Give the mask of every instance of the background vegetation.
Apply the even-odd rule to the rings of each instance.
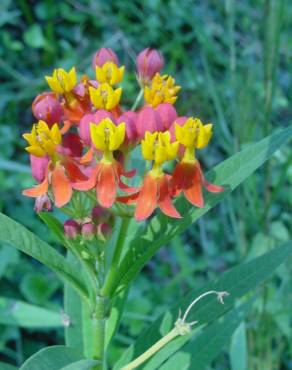
[[[2,211],[35,231],[45,239],[54,243],[46,228],[34,213],[32,201],[21,196],[21,189],[33,184],[21,134],[28,130],[33,121],[30,105],[35,95],[47,88],[43,77],[57,67],[69,68],[74,65],[82,72],[93,73],[90,66],[93,53],[101,46],[111,47],[118,53],[121,62],[133,70],[126,75],[124,83],[125,96],[130,102],[139,90],[135,81],[134,64],[136,53],[148,46],[156,47],[165,55],[165,72],[172,74],[183,88],[176,106],[181,115],[191,114],[214,123],[215,132],[212,144],[199,155],[206,170],[232,154],[281,127],[287,126],[291,120],[291,97],[292,4],[283,0],[229,0],[189,1],[169,0],[125,1],[71,0],[57,2],[52,0],[1,0],[0,7],[0,207]],[[288,240],[291,228],[292,184],[291,150],[287,146],[278,152],[261,171],[252,176],[233,194],[189,229],[182,237],[177,237],[156,255],[133,284],[120,330],[110,355],[112,360],[170,303],[189,289],[200,286],[229,268],[271,249],[280,242]],[[259,289],[249,317],[236,331],[231,341],[209,369],[255,370],[292,369],[291,288],[291,264],[282,266],[268,283]],[[63,342],[62,330],[36,330],[15,324],[6,309],[17,303],[6,298],[13,298],[60,311],[62,307],[62,284],[46,268],[3,243],[0,247],[0,296],[0,320],[0,359],[18,365],[26,358],[42,347]]]

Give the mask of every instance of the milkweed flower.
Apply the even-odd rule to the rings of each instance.
[[[161,75],[158,73],[156,73],[149,86],[145,86],[144,93],[144,99],[150,106],[155,107],[162,103],[167,103],[174,104],[177,99],[177,94],[181,88],[179,85],[175,85],[175,80],[173,77],[166,75]]]
[[[25,148],[29,153],[36,157],[42,157],[49,158],[46,169],[45,168],[43,181],[33,188],[24,190],[23,193],[25,196],[37,198],[43,196],[48,193],[49,187],[50,185],[51,187],[54,199],[54,203],[57,207],[61,207],[70,201],[72,194],[72,190],[71,181],[86,179],[86,177],[79,168],[74,158],[62,154],[62,150],[66,149],[61,147],[62,137],[59,127],[56,123],[50,128],[45,121],[40,121],[33,126],[31,133],[24,134],[23,136],[29,144],[29,146]]]
[[[86,181],[73,184],[74,188],[78,190],[89,190],[95,188],[98,202],[102,207],[109,208],[112,206],[116,199],[118,187],[119,188],[125,191],[133,191],[135,189],[128,186],[121,181],[121,176],[129,177],[134,175],[134,172],[128,173],[124,170],[121,164],[114,159],[113,152],[120,148],[125,138],[125,123],[121,123],[117,126],[112,122],[110,118],[105,118],[97,125],[91,123],[90,128],[91,139],[95,148],[103,153],[102,158],[92,171],[92,175]]]
[[[96,76],[96,80],[101,83],[107,83],[111,85],[114,85],[120,82],[123,78],[124,70],[125,66],[119,67],[114,63],[110,61],[108,61],[100,67],[101,66],[96,66],[95,69]]]
[[[180,218],[181,216],[172,203],[171,197],[170,176],[163,172],[162,166],[164,162],[172,160],[176,157],[179,143],[177,142],[170,143],[170,136],[169,132],[162,133],[160,132],[151,133],[146,131],[145,138],[141,144],[141,149],[143,157],[146,160],[154,162],[153,167],[145,176],[141,187],[138,193],[132,195],[119,198],[119,201],[130,204],[136,201],[135,217],[137,221],[141,221],[147,219],[154,211],[158,206],[163,213],[171,217]]]
[[[203,125],[200,119],[189,118],[182,126],[175,124],[175,132],[176,140],[185,147],[182,160],[175,166],[171,182],[173,191],[176,196],[183,192],[188,201],[195,206],[202,208],[204,204],[202,189],[204,186],[208,191],[216,193],[224,191],[223,187],[208,183],[205,179],[199,163],[195,156],[195,149],[201,149],[207,146],[212,135],[212,124]]]
[[[101,48],[95,54],[92,61],[92,66],[95,72],[94,80],[85,74],[78,77],[75,66],[68,70],[61,68],[54,69],[52,75],[45,78],[52,92],[44,92],[36,97],[32,105],[32,111],[37,120],[30,132],[23,135],[28,144],[25,149],[30,154],[32,175],[37,183],[35,187],[23,191],[24,195],[35,198],[35,211],[51,210],[53,205],[60,208],[69,205],[70,210],[76,212],[76,224],[68,222],[67,227],[76,225],[79,235],[86,239],[94,236],[102,240],[106,239],[111,232],[117,216],[126,217],[134,216],[137,221],[147,220],[157,208],[170,217],[177,218],[181,217],[175,205],[175,198],[183,194],[193,206],[204,207],[203,189],[214,193],[223,191],[223,187],[208,183],[205,178],[195,152],[207,146],[212,136],[212,124],[203,124],[199,119],[180,115],[174,106],[181,88],[172,76],[160,74],[164,63],[162,55],[156,49],[146,48],[136,58],[137,77],[141,91],[130,110],[122,100],[123,89],[118,86],[125,74],[125,67],[120,65],[117,55],[111,48]],[[164,172],[167,161],[175,164],[168,166],[168,172]],[[135,168],[129,172],[125,169],[129,164]],[[69,230],[64,229],[64,233],[69,235]],[[82,210],[76,210],[76,203]]]

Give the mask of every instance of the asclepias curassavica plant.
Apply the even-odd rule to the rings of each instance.
[[[67,71],[61,68],[54,70],[52,75],[45,77],[51,91],[38,95],[33,102],[32,109],[37,122],[33,124],[31,132],[24,134],[30,159],[32,174],[38,185],[23,191],[23,195],[35,199],[35,210],[64,248],[62,254],[21,225],[4,215],[0,214],[0,239],[38,260],[57,274],[65,282],[63,323],[65,330],[65,345],[45,348],[25,361],[21,370],[93,369],[98,370],[108,369],[107,352],[118,329],[132,281],[157,251],[222,200],[258,168],[291,137],[291,127],[276,132],[225,160],[205,175],[197,157],[197,151],[207,146],[212,136],[213,125],[194,117],[179,116],[174,106],[181,88],[170,75],[161,74],[164,59],[157,50],[147,48],[139,54],[136,61],[137,77],[141,90],[129,111],[121,103],[123,90],[119,86],[125,72],[113,50],[103,47],[95,53],[92,64],[96,79],[83,75],[78,79],[75,67]],[[291,243],[287,243],[253,260],[238,266],[225,273],[215,281],[188,293],[154,321],[111,367],[116,370],[142,368],[153,369],[203,369],[218,353],[248,312],[253,298],[241,299],[264,280],[291,254]],[[59,209],[68,219],[63,223],[53,215],[53,209]]]

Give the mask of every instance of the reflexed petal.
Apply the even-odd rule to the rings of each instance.
[[[110,208],[113,204],[116,198],[117,189],[116,178],[114,168],[111,164],[108,165],[102,164],[100,166],[100,171],[97,179],[96,186],[96,190],[97,198],[101,206],[106,208]]]
[[[167,215],[168,216],[175,218],[181,218],[181,216],[172,203],[172,202],[169,190],[169,186],[168,181],[166,175],[160,180],[159,185],[159,196],[158,205],[163,213]]]
[[[155,209],[157,205],[157,201],[158,189],[157,179],[153,178],[149,173],[145,178],[140,192],[137,201],[137,205],[135,211],[135,218],[138,222],[146,219],[152,214]]]
[[[197,166],[193,166],[192,170],[189,167],[189,171],[188,175],[192,177],[188,179],[192,181],[187,185],[189,186],[184,186],[183,191],[185,196],[190,203],[200,208],[204,208],[204,201],[202,193],[202,188],[200,172]]]
[[[100,170],[100,165],[97,165],[92,172],[91,176],[85,181],[72,183],[72,188],[77,190],[86,191],[94,188],[96,184],[98,174]]]
[[[51,184],[54,197],[54,202],[57,207],[61,207],[68,203],[70,200],[72,196],[72,188],[70,184],[70,182],[65,173],[65,171],[61,165],[56,165],[53,171],[52,172]]]
[[[124,196],[120,196],[116,198],[116,201],[126,204],[132,204],[136,202],[138,197],[139,197],[139,193],[134,193],[136,194],[132,194]]]
[[[32,188],[24,190],[22,193],[24,195],[30,197],[38,197],[43,195],[47,193],[48,189],[48,174],[46,174],[46,176],[42,183]]]
[[[68,174],[69,180],[75,182],[80,181],[84,181],[88,179],[88,177],[82,173],[78,165],[71,160],[68,160],[63,163],[65,167]]]
[[[225,190],[224,187],[210,183],[206,180],[203,173],[200,165],[198,161],[197,164],[197,166],[200,173],[202,183],[205,189],[210,192],[215,193],[223,192]]]

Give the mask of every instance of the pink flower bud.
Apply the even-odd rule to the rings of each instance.
[[[44,194],[44,195],[37,197],[35,201],[34,210],[37,213],[39,213],[43,211],[48,211],[48,212],[52,211],[52,204],[47,194]]]
[[[98,124],[102,119],[106,118],[110,118],[113,122],[115,121],[111,113],[105,110],[101,109],[92,114],[88,114],[84,115],[79,124],[79,135],[80,137],[86,145],[90,146],[91,144],[90,129],[90,123],[93,123]]]
[[[97,232],[99,238],[103,240],[105,240],[109,238],[112,233],[112,228],[109,224],[105,223],[102,223],[98,225]]]
[[[70,239],[76,239],[76,238],[80,233],[80,227],[78,223],[74,220],[70,219],[64,222],[64,232],[66,237]]]
[[[152,133],[158,131],[164,131],[164,128],[163,123],[159,114],[154,108],[150,107],[145,107],[138,113],[137,124],[137,129],[138,135],[140,139],[144,139],[145,134],[146,130]]]
[[[177,117],[177,113],[173,105],[169,103],[161,103],[163,104],[159,104],[156,108],[156,110],[159,114],[162,120],[164,128],[164,130],[168,130],[171,126]]]
[[[155,74],[161,70],[164,64],[163,58],[160,52],[155,49],[150,48],[145,48],[142,52],[141,51],[137,57],[136,62],[138,74],[140,79],[145,82],[149,82],[153,78]]]
[[[107,221],[109,219],[110,215],[108,209],[104,208],[99,205],[96,205],[92,210],[91,214],[94,222],[99,223],[103,221]]]
[[[43,157],[37,157],[33,155],[30,155],[30,159],[32,175],[38,183],[41,183],[45,178],[49,162],[49,158],[47,156]]]
[[[61,122],[63,114],[63,110],[61,105],[54,93],[50,93],[46,92],[39,95],[35,98],[32,104],[32,108],[33,114],[37,120],[43,120],[50,126],[56,123]]]
[[[134,144],[137,139],[138,134],[137,133],[136,123],[137,121],[137,113],[132,111],[127,111],[122,114],[118,119],[117,123],[119,124],[120,123],[125,122],[126,126],[126,141],[125,139],[126,144]]]
[[[86,222],[88,223],[83,224],[81,228],[81,233],[84,239],[89,241],[93,239],[95,235],[96,231],[95,229],[95,225],[91,222]]]
[[[114,51],[110,48],[100,48],[102,49],[98,49],[96,53],[95,53],[92,61],[92,65],[93,69],[95,69],[95,65],[96,66],[102,67],[106,62],[110,61],[118,65],[119,63],[117,56]]]

